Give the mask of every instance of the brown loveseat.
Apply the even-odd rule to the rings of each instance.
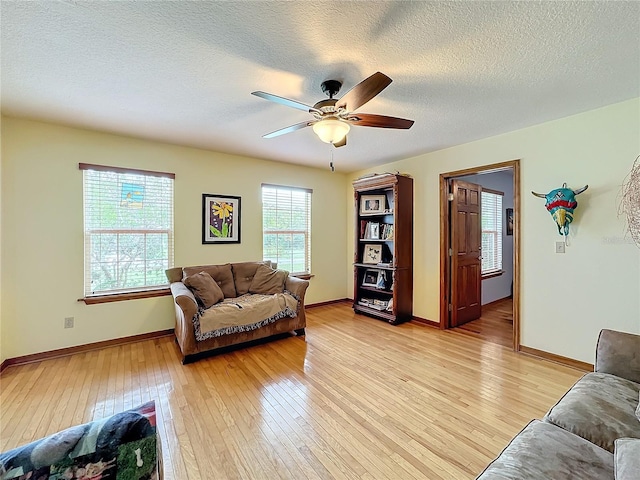
[[[174,300],[176,324],[175,335],[183,356],[183,364],[197,359],[206,353],[233,345],[240,344],[290,332],[303,336],[306,323],[303,298],[310,282],[288,275],[286,271],[272,269],[269,262],[244,262],[231,264],[176,267],[166,271]]]

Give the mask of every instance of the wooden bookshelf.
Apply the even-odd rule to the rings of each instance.
[[[353,307],[356,312],[375,317],[396,324],[412,319],[413,275],[413,179],[403,175],[383,174],[360,179],[353,182],[356,220],[355,224],[354,283],[354,302]]]

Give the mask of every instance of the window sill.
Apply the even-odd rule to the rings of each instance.
[[[308,273],[303,273],[299,274],[291,274],[290,276],[305,280],[309,280],[315,276],[315,275]]]
[[[501,271],[487,273],[487,274],[482,275],[482,280],[497,277],[502,275],[505,273],[502,269]]]
[[[131,292],[115,294],[90,296],[78,299],[88,305],[130,300],[149,298],[172,295],[169,288],[163,288],[161,289],[135,292]]]

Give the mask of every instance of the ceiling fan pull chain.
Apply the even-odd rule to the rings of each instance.
[[[329,144],[330,154],[330,168],[333,173],[335,170],[333,160],[333,149],[331,144]]]

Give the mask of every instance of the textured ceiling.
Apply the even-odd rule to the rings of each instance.
[[[220,151],[327,168],[332,150],[337,170],[351,171],[502,133],[640,96],[640,2],[587,1],[511,2],[347,2],[343,1],[251,2],[95,2],[90,1],[1,1],[1,100],[3,113]],[[268,102],[249,94],[257,89],[311,104],[325,97],[319,86],[324,79],[337,79],[344,82],[342,93],[378,70],[394,79],[390,86],[358,111],[415,119],[415,124],[410,131],[353,127],[346,147],[336,149],[319,141],[310,127],[269,140],[261,135],[312,118],[308,113]]]

